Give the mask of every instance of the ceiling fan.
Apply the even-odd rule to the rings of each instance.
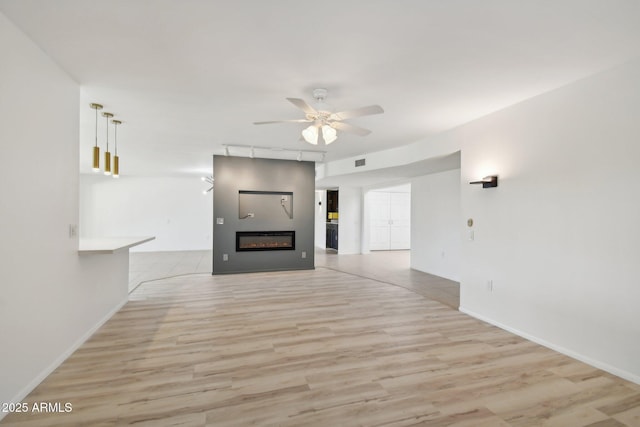
[[[382,113],[385,111],[378,105],[373,105],[335,113],[332,113],[329,106],[324,101],[327,94],[327,89],[320,88],[313,90],[313,96],[316,101],[315,108],[311,106],[303,100],[298,98],[285,98],[305,113],[305,119],[279,120],[275,121],[253,122],[257,125],[277,123],[313,123],[302,131],[302,137],[310,144],[317,145],[320,132],[325,143],[327,145],[333,142],[337,139],[337,130],[364,136],[371,134],[370,130],[343,122],[345,120],[357,117]]]

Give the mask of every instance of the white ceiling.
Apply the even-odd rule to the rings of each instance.
[[[124,122],[118,135],[122,174],[201,174],[211,171],[211,155],[223,153],[222,144],[250,145],[291,149],[315,149],[298,138],[303,125],[291,123],[255,126],[254,121],[302,118],[304,114],[284,99],[292,96],[312,102],[311,90],[320,86],[330,90],[326,102],[339,111],[377,103],[385,109],[385,114],[353,119],[348,122],[373,130],[368,137],[341,134],[333,145],[316,147],[327,151],[326,160],[330,161],[411,143],[460,125],[494,111],[622,63],[640,55],[640,2],[629,0],[328,0],[322,2],[303,0],[110,0],[0,0],[0,9],[81,85],[81,172],[88,172],[94,135],[94,113],[88,103],[98,102]]]

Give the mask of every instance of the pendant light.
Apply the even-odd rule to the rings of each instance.
[[[111,120],[114,125],[114,148],[113,167],[113,171],[112,176],[115,178],[119,178],[119,158],[117,152],[117,126],[123,123],[119,120]]]
[[[99,156],[100,158],[100,150],[98,144],[97,130],[98,122],[98,110],[100,110],[104,107],[100,104],[92,103],[91,102],[90,107],[95,110],[95,145],[93,148],[93,171],[98,172],[100,168],[99,165],[100,161]]]
[[[104,112],[103,115],[106,119],[106,144],[105,159],[105,163],[104,174],[107,175],[111,175],[111,154],[109,151],[109,142],[108,131],[109,119],[113,117],[113,113]]]

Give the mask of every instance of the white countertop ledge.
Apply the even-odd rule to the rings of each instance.
[[[93,238],[79,238],[79,254],[110,254],[120,250],[127,249],[155,239],[152,235],[151,237],[115,237]]]

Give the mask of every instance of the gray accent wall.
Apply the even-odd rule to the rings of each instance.
[[[215,155],[213,159],[213,166],[215,187],[213,193],[213,274],[310,269],[314,269],[315,167],[314,162],[251,158]],[[236,252],[236,231],[292,231],[296,233],[295,250]],[[257,196],[256,200],[265,199],[264,206],[260,202],[248,210],[255,210],[253,218],[240,219],[240,191],[273,192],[293,193],[290,201],[293,218],[289,218],[280,205],[279,199],[276,195],[276,206],[271,206],[274,199],[273,195]],[[223,219],[223,224],[218,224],[218,219]],[[248,214],[242,211],[242,216]]]

